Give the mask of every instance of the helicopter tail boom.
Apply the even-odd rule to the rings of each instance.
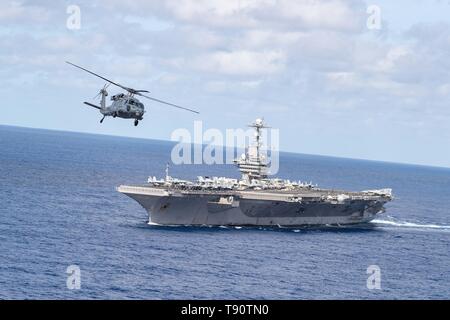
[[[85,104],[92,107],[97,109],[102,110],[102,108],[98,106],[88,102],[84,102],[84,104]]]

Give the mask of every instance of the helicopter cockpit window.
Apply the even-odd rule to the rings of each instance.
[[[117,95],[113,95],[111,98],[111,100],[116,101],[124,97],[124,94],[115,94]]]

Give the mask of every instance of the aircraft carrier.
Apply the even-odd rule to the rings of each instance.
[[[255,226],[306,226],[355,224],[369,222],[385,211],[384,204],[392,200],[392,189],[371,190],[356,192],[323,189],[309,183],[295,182],[268,177],[268,165],[261,151],[261,139],[262,129],[267,127],[261,119],[257,119],[251,126],[255,129],[255,142],[247,148],[241,158],[235,161],[242,175],[241,179],[234,179],[222,177],[198,177],[195,182],[171,178],[166,167],[166,175],[164,179],[149,178],[147,184],[138,186],[121,185],[116,190],[136,200],[149,213],[149,223],[165,225]]]

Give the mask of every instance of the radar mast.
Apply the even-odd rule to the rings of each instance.
[[[242,175],[242,180],[251,183],[252,180],[257,180],[266,179],[268,175],[267,163],[266,158],[261,152],[262,144],[262,129],[271,127],[266,126],[263,119],[259,118],[255,120],[256,121],[248,126],[255,129],[255,139],[254,143],[250,145],[242,155],[240,159],[236,159],[235,162],[239,169]]]

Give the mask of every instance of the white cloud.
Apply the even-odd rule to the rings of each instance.
[[[365,25],[365,6],[363,2],[358,0],[345,1],[341,0],[255,0],[168,0],[164,1],[134,1],[131,6],[137,14],[151,10],[159,13],[169,19],[193,25],[200,25],[217,28],[264,28],[275,27],[310,29],[327,29],[344,32],[361,30],[361,26]],[[114,6],[123,6],[120,1],[113,1]],[[131,7],[127,3],[127,8]]]
[[[377,62],[377,68],[378,66],[380,72],[389,72],[393,70],[396,66],[399,61],[400,61],[409,54],[410,54],[410,52],[409,48],[403,45],[401,46],[395,46],[391,48],[387,51],[386,55],[384,58]]]
[[[441,85],[437,88],[437,93],[442,96],[450,96],[450,83],[446,83]]]
[[[31,22],[44,22],[48,21],[50,16],[50,12],[47,8],[34,5],[24,5],[22,1],[2,1],[0,4],[0,22],[4,23]]]
[[[336,31],[354,31],[360,29],[361,17],[361,13],[357,14],[355,7],[356,2],[349,1],[333,0],[318,1],[314,0],[293,1],[287,0],[280,0],[277,4],[275,11],[280,13],[280,17],[287,23],[294,26],[298,25],[310,29],[330,29]]]
[[[250,76],[271,74],[280,72],[284,68],[286,61],[285,53],[278,51],[265,51],[261,52],[241,50],[239,51],[225,52],[216,52],[196,58],[193,64],[195,68],[200,70],[228,75],[248,75]]]
[[[210,81],[206,83],[205,87],[208,92],[222,94],[220,93],[235,92],[248,92],[248,90],[255,90],[261,85],[262,81],[260,80],[253,81]]]

